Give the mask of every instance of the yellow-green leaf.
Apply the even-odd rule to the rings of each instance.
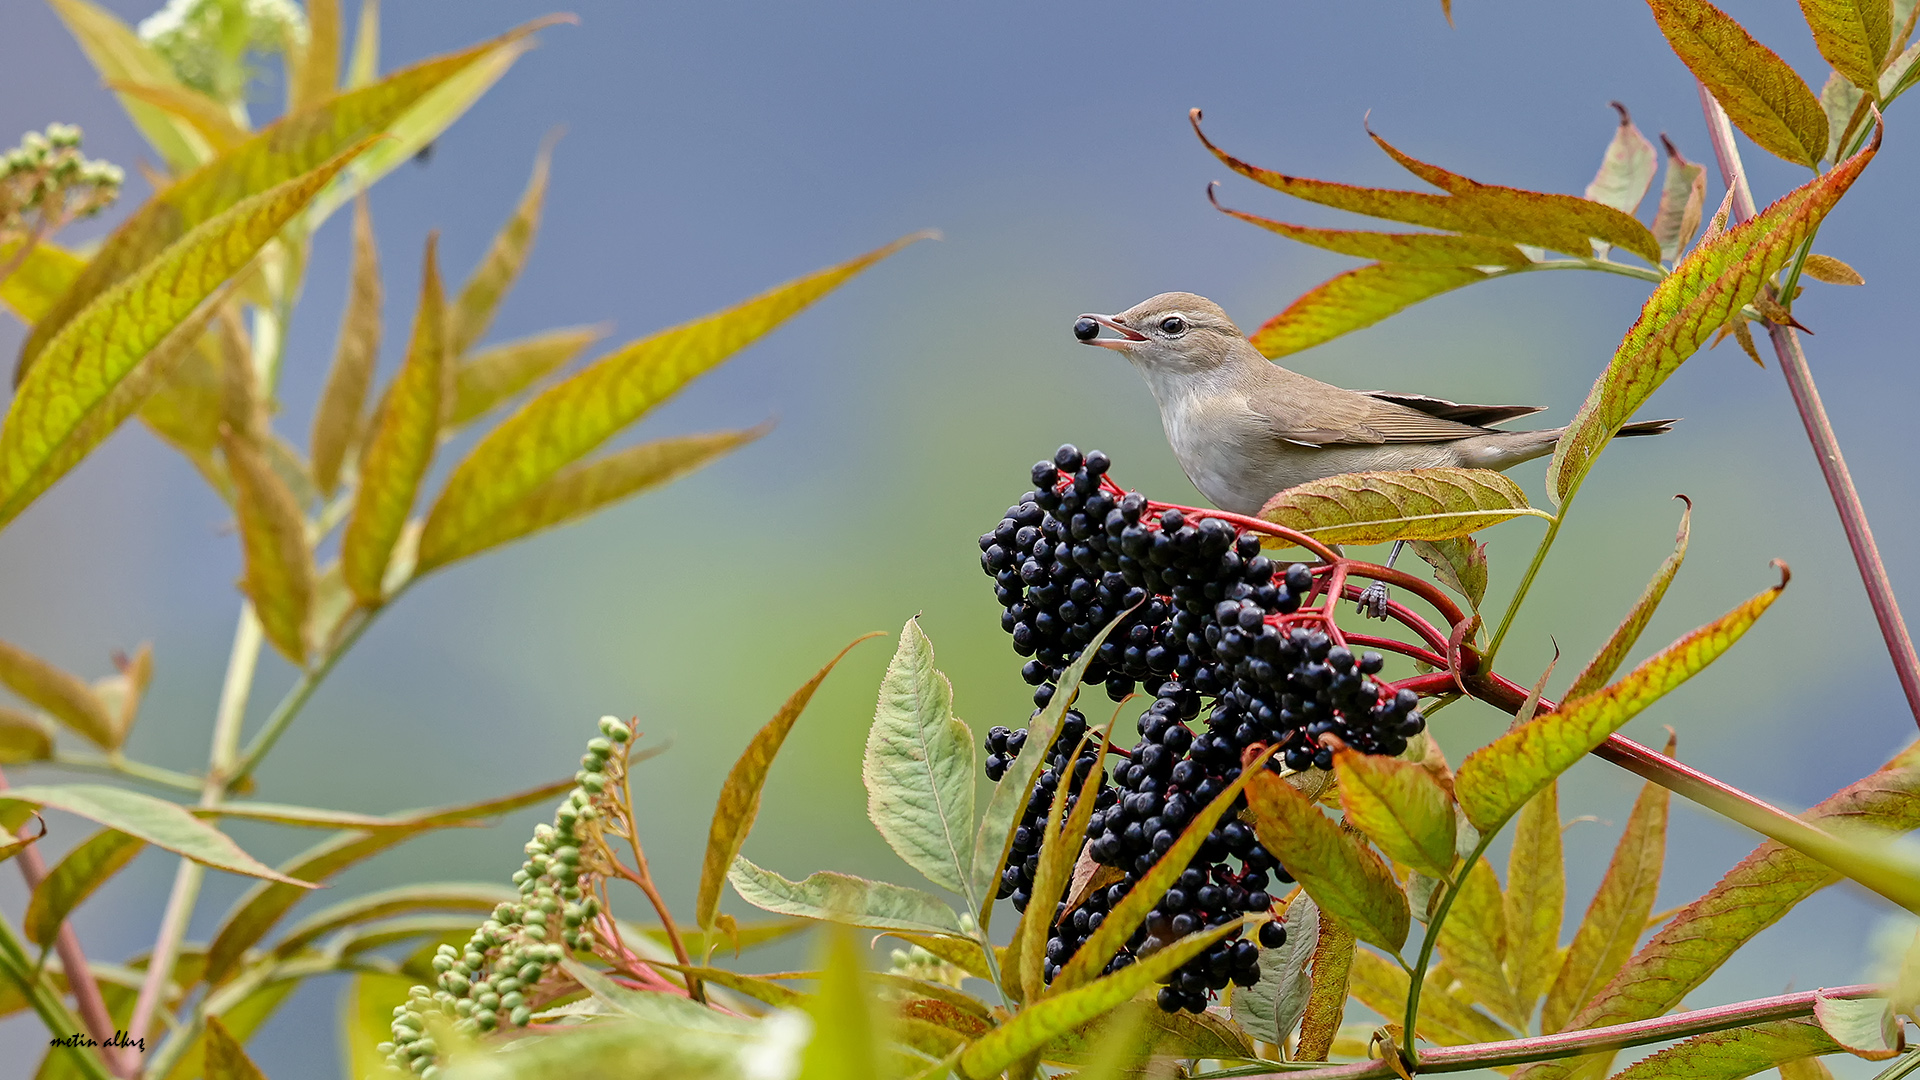
[[[1513,1033],[1457,996],[1452,989],[1453,975],[1434,967],[1423,985],[1417,1028],[1420,1037],[1442,1045],[1456,1045],[1512,1039]],[[1368,950],[1356,950],[1351,969],[1350,985],[1353,996],[1374,1011],[1397,1022],[1403,1017],[1410,988],[1407,973],[1397,965]]]
[[[271,950],[274,956],[290,957],[328,933],[350,926],[403,913],[438,910],[476,913],[489,912],[500,904],[519,900],[517,890],[510,886],[487,883],[435,883],[399,886],[361,895],[318,910],[288,928]]]
[[[1695,247],[1655,289],[1557,446],[1548,470],[1548,487],[1557,504],[1566,502],[1608,441],[1675,370],[1745,305],[1753,301],[1768,278],[1787,263],[1795,247],[1813,231],[1878,150],[1879,129],[1872,143],[1857,155],[1789,193],[1756,216]]]
[[[85,264],[85,259],[44,239],[35,244],[9,275],[0,278],[0,299],[23,323],[32,324],[41,318],[78,277]],[[0,265],[11,265],[18,256],[22,239],[0,244]]]
[[[418,981],[411,976],[364,971],[352,976],[340,1000],[340,1056],[346,1066],[347,1076],[354,1080],[381,1076],[389,1067],[386,1056],[377,1050],[378,1044],[392,1040],[391,1027],[395,1008],[407,1003],[410,989]]]
[[[1568,702],[1597,691],[1607,684],[1636,642],[1659,605],[1685,557],[1690,535],[1691,501],[1679,495],[1684,504],[1683,515],[1676,537],[1674,550],[1664,561],[1625,617],[1596,655],[1580,673],[1564,696]]]
[[[356,32],[345,81],[346,88],[357,89],[371,84],[378,78],[379,32],[380,0],[361,0],[356,25]]]
[[[53,334],[17,389],[0,435],[0,525],[6,524],[128,417],[189,346],[213,308],[202,304],[235,274],[353,158],[357,146],[304,174],[228,206],[85,304]],[[59,303],[66,306],[85,282],[85,275]]]
[[[152,649],[150,643],[142,643],[130,657],[116,654],[114,661],[117,669],[114,674],[95,681],[91,688],[96,696],[105,704],[123,743],[130,731],[152,677]]]
[[[1293,240],[1338,253],[1386,263],[1432,266],[1524,266],[1528,257],[1511,243],[1487,237],[1440,233],[1397,233],[1319,228],[1291,224],[1224,207],[1215,200],[1215,207],[1228,215]]]
[[[1302,1017],[1295,1057],[1308,1060],[1326,1060],[1338,1033],[1351,987],[1352,964],[1357,953],[1354,934],[1338,920],[1322,919],[1319,924],[1311,965],[1310,989]]]
[[[224,499],[232,500],[232,482],[225,462],[215,455],[228,407],[223,394],[228,385],[226,367],[233,361],[226,318],[217,318],[216,325],[206,330],[139,407],[140,419],[158,436],[185,456]],[[251,363],[243,353],[236,362]]]
[[[722,787],[710,828],[695,910],[695,922],[705,930],[712,931],[718,914],[723,884],[756,818],[767,774],[786,737],[825,678],[854,646],[878,633],[856,638],[787,699],[773,717],[756,733],[730,771]]]
[[[1801,1017],[1697,1036],[1662,1050],[1615,1074],[1612,1080],[1740,1080],[1783,1062],[1843,1050],[1810,1018]]]
[[[1822,56],[1841,74],[1858,87],[1875,94],[1883,63],[1888,57],[1892,43],[1892,12],[1889,0],[1800,0],[1800,6]]]
[[[244,1043],[303,982],[299,977],[270,980],[218,1014],[218,1018],[234,1040]],[[202,1077],[209,1077],[210,1037],[204,1027],[193,1039],[164,1080],[197,1080]],[[183,1037],[194,1033],[183,1032]]]
[[[125,733],[118,729],[114,714],[83,680],[16,646],[0,640],[0,681],[21,698],[37,706],[63,725],[97,745],[109,750],[117,748]]]
[[[108,827],[74,848],[45,876],[34,890],[22,921],[22,930],[29,940],[44,948],[52,943],[69,914],[83,903],[98,887],[127,864],[146,844],[142,838]]]
[[[773,913],[874,928],[915,931],[969,937],[957,914],[943,901],[924,891],[827,871],[815,872],[797,883],[762,868],[740,855],[729,869],[728,879],[738,894],[750,904]]]
[[[1559,942],[1564,914],[1566,877],[1556,781],[1528,801],[1518,815],[1508,866],[1504,905],[1508,941],[1507,962],[1514,993],[1522,1013],[1530,1016],[1536,1003],[1555,978],[1561,961]]]
[[[417,573],[424,573],[454,558],[468,535],[485,529],[498,516],[698,376],[731,356],[857,273],[919,237],[915,235],[853,260],[779,287],[735,307],[634,342],[538,396],[492,431],[456,468],[428,516],[421,542]]]
[[[1376,323],[1430,297],[1487,279],[1488,273],[1474,266],[1450,266],[1376,262],[1341,274],[1313,288],[1261,326],[1249,338],[1262,355],[1276,359]]]
[[[0,792],[0,822],[14,827],[34,809],[50,807],[84,817],[217,869],[260,878],[298,890],[316,887],[312,883],[274,870],[255,860],[223,833],[196,818],[180,805],[126,789],[96,784],[23,785]]]
[[[877,1080],[890,1073],[884,1070],[884,1025],[876,994],[867,984],[859,950],[847,928],[835,925],[825,939],[826,963],[818,988],[806,1006],[813,1019],[813,1036],[800,1052],[798,1080]]]
[[[315,587],[316,573],[311,552],[306,543],[304,515],[293,494],[270,467],[250,438],[227,432],[222,436],[225,456],[234,483],[236,515],[244,558],[243,592],[250,598],[267,640],[297,666],[304,667],[308,653],[305,629]]]
[[[136,33],[116,16],[88,0],[48,0],[74,37],[97,72],[106,80],[127,80],[153,86],[182,86],[170,65],[140,40]],[[138,129],[172,170],[185,172],[210,156],[210,149],[191,126],[168,113],[138,99],[122,94],[120,100]]]
[[[1307,796],[1266,770],[1249,770],[1258,773],[1246,787],[1250,817],[1261,843],[1277,858],[1320,907],[1323,919],[1330,917],[1343,923],[1356,937],[1390,951],[1397,951],[1406,941],[1411,919],[1407,899],[1378,855],[1332,821]]]
[[[1419,763],[1344,749],[1333,755],[1340,801],[1347,821],[1367,835],[1394,861],[1435,877],[1450,876],[1455,858],[1456,815],[1453,800],[1434,775]]]
[[[499,303],[520,273],[537,231],[549,177],[553,141],[550,137],[540,148],[530,179],[513,215],[496,236],[482,260],[464,284],[449,315],[451,350],[454,357],[462,357],[482,337],[493,318]]]
[[[375,606],[383,601],[389,565],[436,447],[450,383],[445,303],[436,260],[436,236],[428,236],[420,298],[407,355],[377,410],[361,461],[354,507],[341,541],[341,560],[345,579],[362,603]]]
[[[907,863],[937,885],[961,895],[970,905],[992,900],[970,895],[975,776],[973,738],[967,725],[952,714],[952,684],[934,665],[934,651],[917,618],[908,619],[880,686],[878,700],[865,747],[862,777],[868,796],[868,817],[884,840]]]
[[[1677,262],[1701,226],[1705,196],[1705,165],[1687,161],[1663,134],[1662,138],[1666,151],[1666,162],[1661,194],[1652,230],[1660,247],[1662,260],[1669,263]]]
[[[297,70],[292,76],[289,89],[290,109],[297,110],[332,96],[338,84],[341,61],[343,27],[339,0],[306,0],[304,5],[309,31],[307,44]]]
[[[604,335],[604,329],[596,327],[579,327],[553,331],[501,344],[475,353],[460,363],[456,372],[455,402],[449,421],[450,428],[465,424],[518,394],[564,365]]]
[[[1833,1074],[1818,1057],[1811,1056],[1778,1063],[1777,1067],[1781,1080],[1834,1080]]]
[[[265,1076],[246,1054],[243,1047],[218,1016],[208,1016],[206,1020],[205,1074],[206,1080],[266,1080]]]
[[[349,449],[359,443],[364,425],[365,402],[373,378],[382,331],[381,310],[383,299],[376,240],[366,197],[357,198],[353,222],[353,256],[347,303],[343,312],[333,362],[314,418],[310,442],[310,460],[314,483],[323,496],[330,497],[339,485],[340,473]]]
[[[1509,944],[1502,891],[1491,865],[1484,857],[1467,870],[1446,921],[1441,926],[1438,944],[1450,970],[1469,994],[1496,1017],[1515,1029],[1525,1030],[1529,1010],[1522,1007],[1505,971]]]
[[[252,133],[235,121],[231,113],[225,106],[197,90],[179,84],[159,85],[119,79],[107,79],[106,85],[124,98],[132,98],[163,111],[192,128],[215,154],[226,152],[248,139]]]
[[[1825,283],[1853,286],[1865,285],[1865,280],[1854,268],[1839,259],[1817,253],[1810,253],[1803,264],[1803,274]]]
[[[1567,1020],[1613,979],[1633,953],[1652,912],[1664,861],[1669,794],[1666,788],[1650,783],[1643,786],[1604,876],[1582,920],[1546,998],[1541,1015],[1542,1031],[1550,1033],[1565,1030]]]
[[[1085,852],[1086,834],[1104,778],[1104,748],[1112,729],[1112,721],[1104,732],[1087,731],[1072,752],[1069,760],[1075,763],[1062,771],[1043,826],[1037,866],[1029,892],[1029,902],[1017,926],[1010,949],[1017,972],[1008,975],[1023,1001],[1033,1002],[1043,995],[1047,985],[1044,979],[1045,947],[1055,921],[1054,915],[1072,879],[1076,862]],[[1071,814],[1065,809],[1078,763],[1091,747],[1093,764],[1080,784]]]
[[[1634,716],[1711,663],[1741,637],[1780,594],[1786,583],[1785,574],[1780,584],[1761,593],[1719,619],[1683,637],[1604,690],[1562,704],[1557,711],[1538,716],[1467,756],[1455,778],[1455,794],[1471,823],[1484,835],[1497,831],[1525,803]]]
[[[1631,215],[1635,212],[1650,186],[1655,172],[1654,148],[1632,122],[1627,109],[1617,101],[1612,105],[1619,112],[1619,122],[1596,174],[1585,190],[1586,198]]]
[[[49,759],[54,752],[53,731],[51,726],[38,717],[0,706],[0,765],[18,764]]]
[[[1471,536],[1459,536],[1436,541],[1416,540],[1411,543],[1415,553],[1433,569],[1437,580],[1466,599],[1476,612],[1484,598],[1488,583],[1488,564],[1485,544],[1475,542]]]
[[[1524,492],[1507,476],[1487,469],[1433,468],[1340,474],[1293,487],[1276,494],[1261,511],[1260,517],[1332,544],[1372,544],[1395,540],[1437,540],[1463,536],[1521,515],[1551,517],[1529,506]]]
[[[1827,119],[1815,94],[1778,55],[1754,39],[1739,23],[1706,0],[1648,0],[1657,23],[1678,56],[1725,109],[1730,120],[1764,149],[1791,162],[1812,168],[1825,151],[1828,133]]]
[[[0,835],[0,863],[7,861],[45,837],[47,828],[43,819],[39,819],[40,832],[32,836],[18,836],[10,832]]]

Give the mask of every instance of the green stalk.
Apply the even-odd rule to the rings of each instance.
[[[1495,834],[1481,836],[1471,855],[1463,861],[1454,879],[1449,881],[1440,905],[1428,922],[1417,961],[1410,973],[1409,996],[1403,1022],[1403,1045],[1401,1049],[1409,1067],[1417,1071],[1418,1055],[1416,1047],[1417,1017],[1424,981],[1440,931],[1465,879],[1490,845]]]
[[[22,942],[5,919],[0,917],[0,969],[25,997],[49,1032],[60,1037],[85,1033],[82,1024],[67,1007],[61,997],[50,988],[45,978],[33,976],[34,966]],[[85,1047],[66,1047],[68,1060],[87,1080],[114,1080],[100,1055]]]
[[[1546,558],[1577,491],[1577,486],[1574,491],[1570,491],[1549,525],[1522,580],[1518,586],[1483,656],[1481,670],[1491,670],[1498,651]]]
[[[335,648],[322,657],[314,667],[302,674],[277,705],[263,726],[237,758],[225,783],[225,791],[232,792],[248,779],[341,658],[367,629],[381,609],[358,609],[347,617],[353,621]]]

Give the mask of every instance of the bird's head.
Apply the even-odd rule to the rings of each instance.
[[[1170,292],[1154,296],[1116,315],[1083,314],[1074,326],[1075,337],[1086,344],[1116,350],[1145,372],[1168,374],[1205,372],[1229,364],[1246,345],[1246,340],[1227,314],[1214,302],[1189,292]],[[1102,328],[1112,331],[1114,336],[1101,336]]]

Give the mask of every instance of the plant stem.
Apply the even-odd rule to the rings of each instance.
[[[302,673],[243,751],[239,752],[225,783],[225,791],[232,792],[241,786],[251,775],[340,659],[366,630],[381,609],[359,608],[346,617],[353,621],[333,649],[324,655],[314,667]]]
[[[1465,879],[1490,845],[1495,834],[1481,836],[1470,857],[1463,861],[1454,880],[1449,881],[1440,905],[1428,922],[1417,961],[1410,971],[1408,1000],[1403,1020],[1401,1053],[1410,1071],[1431,1071],[1427,1065],[1427,1058],[1416,1050],[1418,1012],[1424,981],[1439,934]]]
[[[1890,657],[1916,723],[1920,725],[1920,659],[1900,610],[1865,513],[1793,327],[1769,322],[1765,326],[1832,497]],[[1702,84],[1699,93],[1722,179],[1735,194],[1731,215],[1741,221],[1753,215],[1754,204],[1727,115]]]
[[[33,967],[24,945],[4,918],[0,918],[0,970],[20,991],[39,1016],[47,1030],[57,1036],[66,1037],[81,1033],[80,1023],[67,1008],[60,996],[52,991],[43,979],[33,977]],[[102,1058],[81,1047],[69,1047],[68,1061],[89,1080],[114,1080]]]
[[[1882,996],[1885,990],[1871,985],[1854,985],[1777,996],[1628,1023],[1520,1039],[1432,1049],[1419,1056],[1419,1073],[1456,1072],[1504,1067],[1679,1039],[1763,1023],[1812,1015],[1817,998],[1861,999]],[[1222,1080],[1229,1077],[1273,1077],[1277,1080],[1373,1080],[1397,1075],[1387,1061],[1375,1060],[1304,1070],[1277,1071],[1261,1066],[1198,1074],[1194,1080]]]
[[[1577,488],[1569,492],[1559,508],[1559,513],[1553,517],[1522,580],[1516,590],[1489,644],[1482,662],[1483,668],[1490,669],[1492,662],[1505,638],[1550,550],[1573,499],[1577,493]]]
[[[1573,258],[1531,262],[1525,265],[1506,268],[1487,276],[1492,277],[1510,276],[1520,273],[1551,270],[1588,270],[1614,274],[1659,284],[1667,274],[1658,268],[1642,267],[1591,258]]]
[[[203,778],[125,758],[117,754],[97,756],[79,755],[56,752],[46,764],[73,770],[110,773],[173,790],[197,793],[203,789]]]

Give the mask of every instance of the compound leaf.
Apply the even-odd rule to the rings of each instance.
[[[1483,857],[1466,872],[1447,920],[1441,926],[1439,944],[1450,972],[1460,981],[1467,992],[1498,1018],[1514,1028],[1524,1030],[1529,1011],[1521,1005],[1505,971],[1510,942],[1500,884],[1490,863]]]

